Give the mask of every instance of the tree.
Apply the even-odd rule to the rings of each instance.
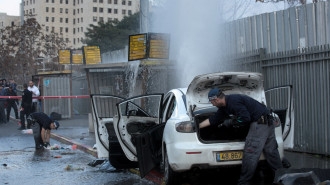
[[[132,15],[123,18],[120,22],[116,20],[112,20],[105,23],[103,22],[99,22],[98,25],[90,25],[90,28],[87,28],[87,32],[85,33],[86,39],[82,41],[90,46],[99,46],[102,53],[112,51],[123,49],[128,43],[128,35],[135,34],[139,32],[139,12]]]
[[[60,38],[58,34],[54,33],[48,34],[44,34],[40,25],[32,15],[29,15],[22,26],[10,26],[0,30],[0,35],[1,39],[0,46],[0,66],[2,70],[0,75],[4,78],[12,78],[18,81],[25,82],[29,80],[32,75],[36,74],[37,71],[42,67],[41,63],[40,58],[53,58],[57,56],[58,49],[65,47],[64,40]]]

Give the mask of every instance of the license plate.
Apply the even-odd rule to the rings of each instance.
[[[243,151],[229,151],[225,152],[220,152],[216,153],[216,159],[218,162],[221,161],[226,161],[241,160],[243,156]]]

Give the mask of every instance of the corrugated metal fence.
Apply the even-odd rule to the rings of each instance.
[[[265,84],[265,88],[280,86],[289,84],[293,86],[293,92],[295,113],[294,144],[294,150],[304,152],[330,155],[330,96],[330,45],[314,47],[270,54],[266,54],[263,48],[243,55],[236,59],[237,66],[243,71],[252,71],[261,72],[264,76]],[[272,97],[277,99],[277,101],[288,98],[282,95],[279,97]]]
[[[229,54],[236,62],[234,68],[236,70],[261,72],[264,76],[265,82],[265,88],[290,84],[293,85],[294,106],[295,108],[294,150],[298,151],[330,155],[330,89],[330,1],[326,2],[321,2],[299,6],[280,11],[249,17],[229,23],[225,27],[228,46],[224,52]],[[277,95],[271,97],[273,101],[283,102],[285,95]]]
[[[226,38],[229,39],[226,43],[230,43],[227,49],[228,49],[227,53],[233,53],[231,54],[241,53],[254,50],[261,48],[265,48],[267,53],[271,53],[285,51],[302,48],[330,44],[330,2],[319,2],[290,8],[289,9],[275,12],[258,15],[242,19],[228,23],[225,27]]]

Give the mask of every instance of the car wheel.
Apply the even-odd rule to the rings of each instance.
[[[165,184],[168,185],[174,185],[179,184],[179,175],[178,173],[173,171],[170,166],[168,161],[168,157],[166,152],[165,154],[164,163],[164,174]]]

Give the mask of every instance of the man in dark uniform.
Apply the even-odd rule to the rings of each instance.
[[[250,97],[238,94],[226,95],[218,88],[214,88],[209,92],[208,97],[213,106],[217,106],[218,110],[215,115],[211,116],[207,119],[200,123],[199,127],[201,128],[213,125],[217,125],[225,127],[238,127],[250,124],[250,128],[245,141],[245,145],[243,153],[242,166],[240,177],[238,181],[238,185],[249,184],[255,172],[261,154],[263,151],[268,163],[274,172],[278,169],[283,168],[278,149],[277,142],[275,136],[274,126],[269,116],[269,110],[262,104]],[[228,119],[230,114],[233,118]]]
[[[36,149],[43,149],[41,148],[50,146],[49,142],[50,138],[50,133],[52,129],[58,129],[59,125],[59,124],[56,120],[52,120],[48,115],[42,112],[34,112],[36,113],[31,113],[27,119],[28,122],[32,127],[35,143]]]
[[[22,101],[20,111],[21,127],[17,129],[21,130],[24,130],[25,128],[25,117],[27,118],[29,115],[31,111],[32,103],[32,94],[27,88],[27,84],[25,84],[23,85],[24,89],[22,97]],[[30,128],[30,126],[28,123],[27,127]]]
[[[0,123],[5,123],[7,122],[5,112],[5,107],[6,99],[4,98],[0,98]],[[4,85],[1,85],[0,88],[0,96],[5,96],[6,92],[4,88]]]
[[[10,116],[11,108],[13,108],[15,113],[15,118],[18,119],[18,108],[17,110],[18,99],[9,99],[8,97],[7,102],[7,123],[9,120]],[[16,92],[14,91],[12,86],[9,86],[9,87],[6,92],[6,96],[17,96]]]

